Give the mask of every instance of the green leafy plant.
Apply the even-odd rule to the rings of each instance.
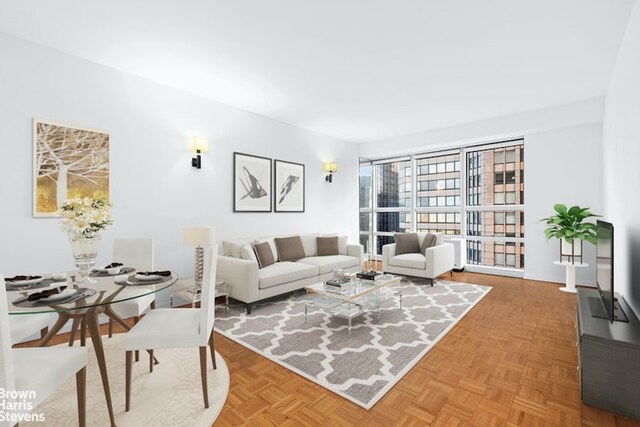
[[[559,239],[563,238],[569,241],[576,239],[583,240],[595,245],[597,241],[596,232],[596,225],[589,222],[584,222],[587,218],[600,216],[590,212],[589,208],[582,208],[578,206],[573,206],[570,208],[563,204],[558,204],[554,205],[555,214],[539,221],[546,221],[547,227],[544,232],[547,240],[554,236]]]

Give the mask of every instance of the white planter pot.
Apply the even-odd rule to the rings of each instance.
[[[576,239],[568,240],[563,237],[560,241],[561,249],[561,261],[565,261],[569,262],[573,264],[582,262],[582,242],[580,239]]]

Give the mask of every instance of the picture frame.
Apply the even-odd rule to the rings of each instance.
[[[33,118],[33,217],[57,217],[56,211],[67,198],[104,198],[108,203],[110,192],[110,137],[107,131],[75,126],[42,119]]]
[[[275,212],[305,212],[305,165],[303,164],[275,159],[274,164],[275,175],[274,182],[274,200]]]
[[[272,162],[270,158],[252,155],[238,152],[234,152],[233,175],[233,212],[272,212]]]

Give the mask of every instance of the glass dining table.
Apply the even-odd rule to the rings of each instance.
[[[58,319],[41,341],[39,346],[47,346],[50,340],[72,319],[70,343],[72,345],[77,331],[80,330],[81,345],[85,345],[85,330],[89,333],[95,352],[102,382],[111,425],[116,426],[111,397],[108,374],[98,316],[104,314],[128,331],[132,328],[113,310],[112,305],[123,301],[132,300],[161,291],[170,287],[178,280],[178,275],[172,272],[168,275],[154,281],[138,280],[133,273],[126,278],[118,276],[120,284],[115,282],[116,276],[96,273],[92,274],[93,283],[79,284],[75,282],[75,276],[70,275],[68,280],[55,281],[50,275],[43,275],[43,281],[27,288],[13,287],[7,283],[7,297],[9,304],[9,315],[16,316],[44,313],[57,313]],[[35,291],[62,286],[67,286],[64,292],[70,295],[64,299],[48,298],[47,302],[29,301],[27,296]]]

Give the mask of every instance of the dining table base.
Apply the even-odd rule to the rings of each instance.
[[[98,316],[104,314],[128,331],[132,328],[119,316],[111,309],[110,305],[103,305],[101,306],[95,306],[85,310],[74,310],[57,312],[58,318],[56,322],[38,344],[44,348],[50,341],[69,321],[73,319],[72,328],[69,345],[73,345],[78,327],[80,330],[81,346],[84,346],[86,342],[86,332],[87,330],[93,344],[104,390],[107,407],[111,425],[112,427],[116,426],[111,397],[108,374]],[[155,365],[160,363],[154,356],[152,351],[148,351]]]

